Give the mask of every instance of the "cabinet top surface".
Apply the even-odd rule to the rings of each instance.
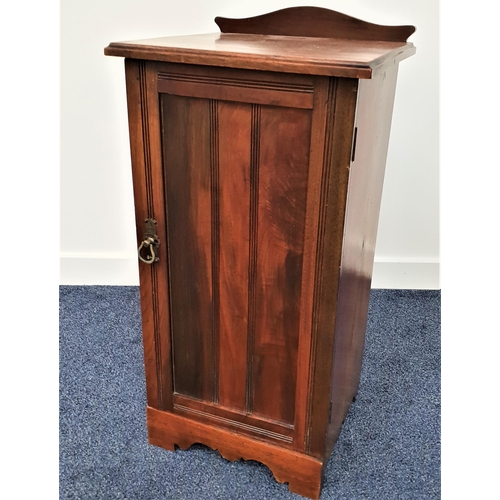
[[[272,71],[358,78],[371,78],[374,71],[392,61],[398,62],[412,55],[416,51],[412,43],[392,41],[353,40],[338,38],[331,38],[231,33],[214,33],[208,34],[169,37],[111,43],[105,50],[106,55],[148,60]]]
[[[396,63],[412,55],[415,51],[413,44],[405,41],[416,29],[412,26],[386,26],[370,23],[332,10],[315,7],[292,7],[245,19],[216,18],[215,23],[219,26],[221,33],[168,37],[126,42],[111,43],[105,50],[106,55],[157,61],[292,73],[359,78],[370,78],[387,64]]]

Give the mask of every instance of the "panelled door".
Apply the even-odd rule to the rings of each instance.
[[[324,135],[328,79],[302,76],[184,65],[142,62],[142,77],[147,88],[148,105],[143,105],[143,127],[150,125],[150,162],[162,171],[161,202],[164,210],[161,215],[147,214],[160,220],[164,237],[160,244],[162,264],[155,278],[160,293],[153,306],[167,313],[158,313],[164,320],[156,322],[155,342],[156,364],[159,398],[165,410],[219,425],[302,450],[308,410],[308,393],[314,273],[323,152],[314,147],[314,135]]]

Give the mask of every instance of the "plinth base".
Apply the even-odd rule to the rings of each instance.
[[[283,449],[273,445],[219,428],[215,428],[171,413],[160,411],[148,406],[147,411],[148,437],[149,443],[175,452],[175,445],[184,450],[196,443],[204,444],[217,451],[227,460],[253,460],[263,463],[271,470],[276,480],[281,483],[287,483],[290,491],[315,500],[319,498],[322,479],[322,462],[310,456],[290,450]]]

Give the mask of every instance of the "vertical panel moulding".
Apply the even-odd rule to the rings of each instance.
[[[252,104],[251,127],[251,143],[250,166],[250,211],[249,244],[248,303],[247,368],[246,412],[251,413],[253,410],[253,390],[252,386],[253,372],[253,355],[255,331],[256,295],[257,250],[259,186],[259,181],[258,177],[259,171],[260,143],[260,122],[261,106],[257,104]]]
[[[173,353],[172,313],[172,289],[170,275],[171,277],[171,267],[169,246],[168,208],[168,204],[166,180],[166,176],[164,174],[163,179],[164,207],[164,212],[165,230],[166,236],[165,240],[166,260],[166,273],[168,296],[167,304],[169,319],[169,327],[168,332],[170,348],[170,377],[170,386],[165,388],[170,393],[170,399],[174,391],[174,383],[175,363]],[[160,116],[162,156],[163,161],[162,166],[163,170],[165,167],[165,153],[164,149],[165,127],[166,118],[164,111],[164,107],[162,102],[161,95],[159,95],[159,104]],[[170,400],[170,406],[171,408],[172,403]]]
[[[146,191],[148,218],[154,218],[153,181],[152,174],[151,151],[151,143],[149,129],[148,102],[147,87],[147,71],[146,62],[140,62],[139,73],[141,96],[142,129],[144,149],[144,158],[146,185]],[[158,292],[158,277],[156,265],[149,266],[151,277],[152,311],[153,316],[155,347],[156,367],[157,384],[158,392],[158,409],[163,410],[164,408],[163,394],[164,390],[161,370],[162,364],[160,343]]]
[[[218,101],[211,99],[209,107],[210,111],[210,164],[211,176],[211,205],[212,215],[211,220],[212,256],[212,370],[213,392],[213,402],[218,404],[218,391],[219,343],[219,326],[220,310],[219,289],[220,275],[219,271],[220,267],[220,227],[219,178],[219,148],[218,139],[219,135],[218,126]]]
[[[141,65],[139,60],[125,59],[125,65],[129,134],[131,153],[134,194],[134,200],[136,208],[136,230],[137,242],[141,241],[144,234],[144,221],[148,215],[147,190],[143,126],[143,106],[141,100],[142,93],[141,88]],[[154,332],[154,320],[151,305],[151,274],[148,266],[144,266],[138,265],[141,288],[140,299],[141,307],[142,332],[144,351],[144,358],[146,381],[146,391],[148,406],[158,408],[158,396],[157,373]]]
[[[305,452],[310,452],[310,437],[313,397],[312,384],[314,377],[314,371],[319,321],[318,308],[321,295],[321,282],[320,275],[323,264],[324,252],[324,242],[327,208],[327,198],[328,184],[332,163],[332,143],[334,126],[333,125],[333,113],[335,104],[334,100],[338,79],[334,78],[330,78],[328,90],[328,102],[325,133],[325,150],[323,164],[319,207],[320,207],[317,238],[317,243],[315,261],[315,281],[313,299],[311,347],[308,378],[309,384],[306,420]]]
[[[307,185],[305,221],[301,289],[301,297],[298,348],[299,355],[297,361],[297,379],[295,401],[296,408],[294,426],[295,430],[294,447],[304,453],[307,429],[307,410],[309,390],[309,379],[311,344],[311,326],[312,322],[317,244],[317,236],[320,213],[319,206],[324,159],[324,143],[327,120],[327,104],[330,78],[326,77],[316,77],[314,84],[314,98],[310,134],[311,138],[310,145]]]

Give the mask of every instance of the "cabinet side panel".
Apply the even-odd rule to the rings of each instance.
[[[257,221],[257,257],[255,269],[255,322],[252,369],[252,409],[255,413],[280,421],[293,424],[294,420],[301,281],[309,156],[312,112],[308,110],[262,106],[260,116]]]
[[[331,391],[332,411],[327,440],[326,458],[329,456],[338,437],[342,423],[354,396],[357,392],[361,368],[370,293],[376,237],[388,146],[398,66],[394,64],[371,80],[360,81],[356,121],[357,132],[355,157],[351,163],[346,213],[344,237],[335,331],[334,354]]]
[[[220,297],[219,340],[219,405],[240,410],[246,410],[248,302],[250,185],[250,145],[252,105],[219,101],[218,107],[219,180],[220,220],[220,263],[219,292]]]
[[[166,199],[167,203],[167,231],[169,254],[171,329],[173,352],[174,392],[205,400],[212,400],[214,396],[213,385],[214,380],[212,310],[212,204],[210,102],[205,99],[197,99],[161,94]]]

